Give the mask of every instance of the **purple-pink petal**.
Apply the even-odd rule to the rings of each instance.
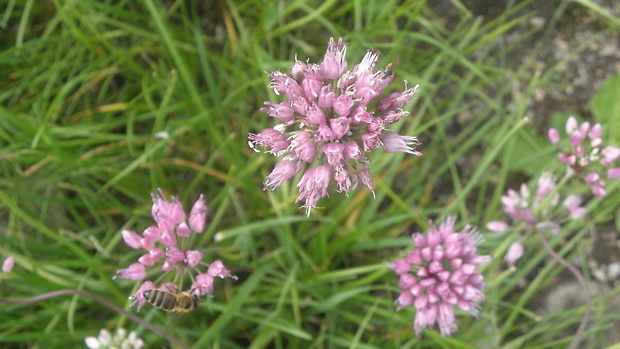
[[[194,204],[190,212],[189,219],[188,218],[189,225],[192,230],[197,233],[202,233],[205,228],[208,211],[203,194],[201,194],[198,200]]]
[[[551,143],[555,145],[556,144],[558,144],[560,140],[560,136],[558,131],[555,129],[552,128],[548,130],[548,137]]]
[[[1,269],[3,273],[9,273],[12,271],[15,262],[14,257],[10,256],[3,261],[2,265],[2,269]]]
[[[514,266],[517,261],[523,256],[524,252],[524,246],[520,243],[516,242],[511,244],[506,253],[504,257],[504,260],[506,264],[510,267]]]
[[[122,236],[125,243],[130,247],[134,249],[140,248],[141,246],[141,239],[140,235],[130,230],[123,230],[122,232]]]
[[[118,270],[115,278],[119,278],[135,280],[143,280],[146,276],[146,270],[144,265],[139,262],[131,264],[128,268],[124,269]]]
[[[216,259],[209,267],[207,273],[208,274],[214,277],[218,277],[222,278],[227,277],[231,278],[236,279],[236,276],[231,275],[228,269],[226,269],[221,261],[217,260]]]

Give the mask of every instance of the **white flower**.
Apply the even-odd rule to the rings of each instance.
[[[113,337],[108,330],[102,329],[99,333],[99,337],[89,337],[85,338],[86,346],[91,349],[140,349],[144,346],[144,342],[139,338],[137,336],[136,332],[131,331],[128,337],[126,330],[122,328],[118,328]]]

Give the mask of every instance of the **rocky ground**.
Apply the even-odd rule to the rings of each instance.
[[[519,43],[522,48],[513,51],[508,64],[516,70],[526,65],[526,75],[540,74],[556,68],[553,80],[556,84],[537,89],[526,114],[541,133],[548,128],[549,116],[558,113],[571,113],[588,119],[592,117],[589,103],[593,96],[608,79],[620,73],[620,30],[610,30],[611,25],[608,19],[576,2],[560,1],[532,1],[518,13],[522,14],[534,12],[533,17],[521,23],[503,38],[507,44],[516,43],[530,30],[537,29],[537,33]],[[619,232],[612,226],[600,231],[592,231],[589,241],[583,242],[587,247],[587,262],[573,261],[576,265],[586,263],[592,280],[590,289],[595,295],[608,294],[620,285],[620,251]],[[560,277],[541,299],[536,312],[542,315],[572,308],[583,304],[581,290],[572,276],[568,273]],[[488,0],[464,0],[464,4],[477,16],[490,19],[502,13],[508,1]],[[458,13],[451,0],[439,0],[432,5],[435,13],[449,21],[458,21]],[[615,17],[620,16],[620,0],[592,0],[596,4]],[[610,344],[620,342],[620,323],[610,324],[605,341]],[[609,311],[616,311],[620,305],[620,297],[615,296],[608,301]]]

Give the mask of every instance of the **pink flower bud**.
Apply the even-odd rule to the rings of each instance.
[[[314,104],[308,107],[305,114],[306,116],[306,120],[309,124],[318,125],[324,124],[326,121],[326,117],[324,112],[323,109]]]
[[[591,184],[597,182],[600,178],[599,174],[595,172],[591,172],[587,174],[585,178],[585,182]]]
[[[560,140],[560,136],[557,130],[552,128],[548,130],[548,137],[551,143],[555,145],[556,144],[558,144]]]
[[[170,262],[169,260],[165,260],[162,266],[161,270],[166,272],[174,270],[175,267],[175,263]]]
[[[307,99],[312,101],[316,101],[320,93],[324,83],[320,74],[311,70],[308,70],[302,82],[302,87],[304,91],[304,94]]]
[[[579,126],[579,133],[583,136],[581,137],[585,138],[589,132],[590,128],[590,124],[589,122],[585,122],[580,125]]]
[[[294,162],[285,160],[280,161],[282,162],[277,163],[272,172],[267,176],[267,180],[264,184],[264,190],[267,189],[273,190],[292,177],[300,170],[300,166]]]
[[[196,276],[196,281],[192,285],[192,289],[195,289],[198,296],[201,296],[212,292],[214,284],[214,277],[207,273],[203,273]]]
[[[186,222],[182,222],[176,227],[175,231],[178,236],[182,237],[186,237],[190,236],[191,232],[191,230],[189,226],[188,226]]]
[[[167,259],[170,263],[176,264],[184,262],[185,258],[185,254],[183,251],[176,247],[170,247],[165,251],[165,255]]]
[[[602,149],[603,158],[601,162],[603,165],[608,166],[612,164],[612,163],[620,157],[620,148],[609,146],[608,146]]]
[[[219,278],[229,277],[235,279],[238,277],[231,275],[229,271],[225,268],[222,262],[218,260],[217,260],[212,263],[211,264],[208,269],[207,274],[212,276],[215,277],[221,277]]]
[[[341,139],[347,135],[349,133],[350,129],[350,123],[348,118],[344,117],[341,117],[337,118],[333,118],[329,120],[330,122],[330,127],[334,134],[336,139]]]
[[[154,284],[150,281],[146,281],[141,284],[141,285],[137,291],[132,297],[132,306],[136,304],[137,302],[137,310],[139,311],[141,307],[145,305],[147,301],[143,294],[147,291],[155,289],[155,288]]]
[[[576,119],[572,116],[570,116],[567,120],[565,127],[566,134],[571,135],[578,127],[578,125]]]
[[[139,258],[138,261],[140,263],[144,265],[145,266],[149,267],[154,265],[157,259],[153,257],[154,256],[149,253],[147,253]]]
[[[136,233],[132,231],[128,230],[123,230],[122,232],[122,236],[125,243],[130,247],[134,249],[141,247],[141,236]]]
[[[568,196],[567,196],[565,200],[563,201],[563,205],[566,207],[570,214],[573,219],[577,219],[581,217],[585,214],[587,210],[584,208],[580,206],[582,201],[580,197],[577,195],[572,194]]]
[[[517,242],[511,244],[506,253],[504,257],[504,261],[509,267],[513,267],[518,260],[524,255],[524,246],[521,244]]]
[[[293,77],[296,81],[301,81],[304,75],[308,65],[304,62],[300,61],[295,56],[295,62],[291,69],[291,73]]]
[[[343,42],[342,38],[339,38],[338,44],[334,42],[333,38],[330,38],[327,51],[324,57],[323,62],[319,65],[321,74],[327,79],[335,80],[345,73],[347,68],[348,63],[345,59],[346,50],[347,44]]]
[[[346,159],[359,159],[361,156],[361,152],[358,145],[355,141],[350,141],[345,144],[344,155]]]
[[[508,229],[508,225],[506,222],[502,221],[492,221],[486,224],[487,229],[494,232],[504,232]]]
[[[598,185],[596,185],[592,187],[592,191],[593,195],[601,197],[606,195],[606,191],[604,187],[605,186]]]
[[[289,122],[294,120],[294,110],[291,106],[291,102],[287,102],[276,104],[269,102],[263,103],[268,107],[266,108],[264,107],[259,110],[262,112],[268,113],[268,115],[277,118],[283,122]]]
[[[190,268],[194,268],[199,265],[202,259],[203,255],[201,252],[197,251],[186,251],[185,254],[185,259],[186,263]]]
[[[397,259],[391,263],[390,269],[394,271],[397,275],[402,275],[411,271],[411,264],[405,259]]]
[[[600,139],[600,138],[602,134],[602,126],[598,123],[591,128],[591,129],[588,134],[588,137],[592,140]]]
[[[174,232],[164,232],[161,237],[160,242],[165,245],[168,246],[175,246],[177,243],[176,236]]]
[[[14,257],[10,256],[3,261],[2,268],[2,272],[5,273],[10,273],[12,270],[14,266],[15,260],[14,262]]]
[[[125,269],[118,270],[116,276],[113,278],[119,278],[135,280],[143,280],[146,276],[146,270],[144,264],[138,263],[134,263]]]
[[[421,156],[422,154],[414,150],[414,147],[420,144],[416,137],[402,136],[394,132],[386,132],[383,137],[383,146],[387,153],[403,152],[418,156]]]
[[[620,177],[620,167],[616,168],[612,168],[607,170],[607,178],[611,179],[615,179]]]
[[[315,133],[315,140],[318,142],[326,142],[331,141],[337,139],[336,135],[326,123],[324,123],[319,125],[317,130]]]
[[[322,87],[321,91],[318,98],[318,105],[322,108],[332,108],[334,102],[337,96],[336,95],[333,91],[331,85],[327,85]]]
[[[543,199],[548,195],[554,190],[556,185],[554,180],[551,174],[548,173],[544,173],[539,179],[537,185],[537,187],[536,198],[541,199]]]
[[[264,130],[258,134],[250,134],[249,138],[253,145],[260,145],[266,148],[270,148],[269,153],[276,154],[284,150],[289,146],[289,142],[286,136],[274,129],[269,128]]]
[[[415,299],[411,292],[408,290],[404,290],[399,296],[396,300],[395,303],[399,305],[400,306],[396,309],[399,310],[405,307],[413,304]]]
[[[340,166],[344,160],[344,153],[345,145],[338,143],[326,143],[321,148],[322,152],[324,153],[329,164],[335,167]]]
[[[343,95],[340,95],[335,99],[333,104],[333,108],[336,113],[342,117],[348,117],[351,112],[351,108],[352,108],[354,104],[353,100],[351,96],[342,94]]]
[[[293,152],[300,158],[298,159],[307,163],[311,163],[314,159],[316,152],[316,142],[312,140],[309,140],[304,142],[293,145]]]
[[[205,202],[204,196],[202,193],[199,198],[195,203],[192,208],[190,212],[189,221],[189,225],[193,231],[197,233],[201,233],[204,231],[207,217],[208,209]]]

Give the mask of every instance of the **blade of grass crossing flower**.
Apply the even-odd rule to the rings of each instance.
[[[233,320],[236,313],[240,311],[243,305],[249,301],[249,296],[259,285],[264,275],[273,268],[273,264],[264,264],[253,271],[251,275],[247,279],[243,281],[243,285],[236,291],[234,299],[232,300],[218,318],[196,342],[193,347],[196,348],[206,348],[208,343],[217,342],[217,338],[223,327]]]

